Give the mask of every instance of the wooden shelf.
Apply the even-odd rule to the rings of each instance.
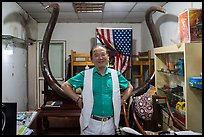
[[[142,67],[147,66],[148,66],[148,75],[152,74],[151,73],[151,63],[150,65],[151,59],[150,61],[151,56],[151,52],[149,49],[148,51],[142,52],[138,52],[138,55],[132,55],[131,58],[131,79],[136,78],[140,79],[139,80],[138,86],[141,86],[144,80],[143,75],[143,70],[144,68]],[[135,85],[134,83],[133,85]]]
[[[87,66],[92,67],[95,65],[91,62],[90,58],[90,54],[84,53],[86,54],[82,53],[76,53],[76,51],[71,50],[71,76],[72,78],[75,74],[74,69],[74,67],[83,67],[85,68]]]
[[[159,95],[167,95],[169,98],[170,96],[177,99],[170,105],[177,104],[176,100],[184,100],[185,102],[185,110],[186,110],[184,122],[187,129],[190,130],[198,132],[202,132],[202,92],[192,90],[189,85],[189,78],[195,76],[199,76],[202,71],[202,43],[180,43],[176,45],[175,45],[159,47],[154,49],[154,65],[156,71],[155,72],[155,84],[158,96]],[[163,70],[168,70],[168,64],[170,63],[174,63],[176,64],[181,57],[184,61],[183,66],[184,76],[173,73],[160,71]],[[182,96],[176,94],[168,91],[169,90],[161,90],[162,87],[166,87],[173,88],[178,85],[183,87],[183,91]],[[170,106],[174,108],[176,107],[174,106]]]

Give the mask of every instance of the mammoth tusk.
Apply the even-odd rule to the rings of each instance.
[[[157,6],[153,6],[149,8],[146,12],[145,19],[146,23],[151,35],[154,47],[154,48],[158,47],[162,47],[162,42],[160,34],[157,30],[154,21],[153,23],[152,14],[153,12],[158,11],[164,13],[167,11],[161,7]],[[147,90],[147,86],[148,88],[150,84],[154,81],[155,73],[154,71],[153,74],[150,75],[144,84],[140,87],[133,90],[132,94],[133,96],[137,95],[141,95],[147,91],[144,90]]]
[[[64,98],[65,98],[69,97],[66,95],[61,87],[61,86],[53,76],[51,71],[50,68],[48,54],[49,56],[49,47],[51,38],[54,28],[56,24],[59,13],[59,5],[55,3],[52,3],[47,6],[46,7],[46,8],[50,7],[54,8],[53,9],[50,20],[49,21],[46,29],[45,32],[42,43],[41,51],[40,55],[41,63],[41,67],[42,73],[45,79],[45,80],[48,84],[53,90],[55,92]]]

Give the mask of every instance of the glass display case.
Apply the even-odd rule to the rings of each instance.
[[[154,49],[155,77],[155,84],[158,96],[159,95],[167,96],[174,116],[178,119],[181,124],[182,124],[188,129],[193,131],[202,132],[202,90],[196,89],[190,87],[189,82],[190,77],[199,76],[202,71],[202,43],[181,43],[176,45],[160,47]],[[167,107],[163,106],[161,101],[160,103],[163,109],[163,128],[170,126],[174,126],[169,118],[167,113],[165,111]]]

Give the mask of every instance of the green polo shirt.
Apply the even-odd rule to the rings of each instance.
[[[93,75],[93,88],[94,104],[92,112],[93,115],[102,116],[104,117],[109,116],[113,116],[113,112],[112,97],[112,90],[113,86],[112,85],[111,72],[109,68],[107,66],[105,74],[102,76],[94,66]],[[84,79],[84,71],[82,71],[67,81],[76,89],[80,87],[82,89],[83,89]],[[119,84],[121,91],[125,90],[128,86],[129,85],[129,81],[119,72],[117,72],[118,76]]]

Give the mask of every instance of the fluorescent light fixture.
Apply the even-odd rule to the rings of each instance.
[[[73,6],[75,10],[75,12],[80,13],[86,12],[84,13],[89,12],[93,13],[96,12],[103,12],[104,8],[105,2],[73,2]]]

